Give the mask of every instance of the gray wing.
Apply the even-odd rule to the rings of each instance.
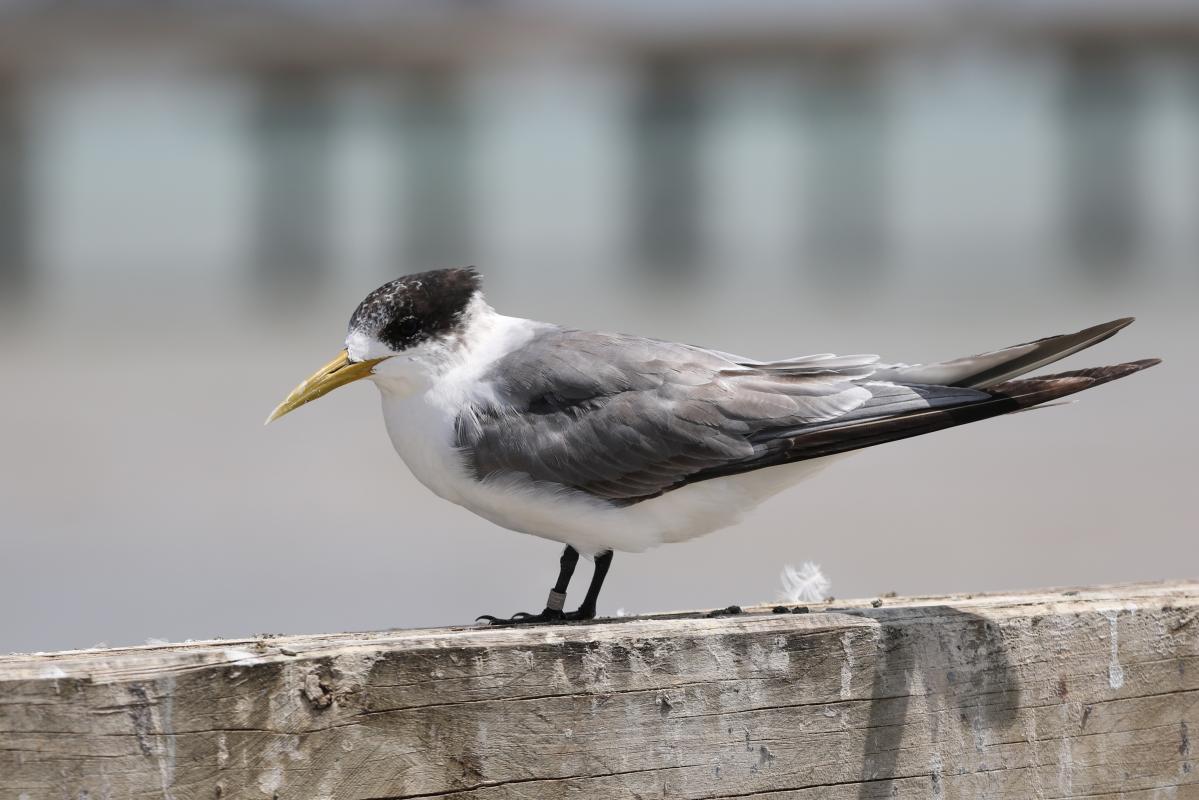
[[[494,402],[466,408],[457,419],[457,444],[480,479],[514,474],[580,491],[618,503],[638,502],[696,481],[855,450],[1039,405],[1131,374],[1159,362],[1154,359],[1017,380],[1011,379],[1102,341],[1132,322],[1124,319],[971,357],[927,365],[879,365],[876,357],[822,354],[766,363],[697,347],[627,336],[567,330],[546,326],[526,345],[501,359],[483,379],[494,392]]]
[[[621,335],[548,328],[523,347],[499,360],[484,378],[494,392],[495,402],[466,408],[457,421],[457,443],[479,479],[518,474],[536,481],[562,485],[612,501],[629,502],[654,497],[709,473],[749,469],[780,447],[779,435],[849,417],[874,404],[887,413],[928,405],[928,399],[902,386],[869,384],[876,356],[835,357],[825,354],[776,362],[756,362],[691,346]],[[953,395],[987,396],[965,388],[952,391]]]

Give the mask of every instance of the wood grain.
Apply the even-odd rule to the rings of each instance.
[[[463,628],[268,638],[0,657],[0,798],[96,800],[107,798],[487,798],[1066,798],[1199,798],[1199,583],[1174,583],[968,597],[904,598],[813,606],[807,614],[771,614],[768,607],[714,619],[693,613],[526,629]]]

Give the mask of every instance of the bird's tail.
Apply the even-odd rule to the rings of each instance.
[[[1115,365],[1089,368],[1004,382],[988,386],[986,390],[991,394],[1012,399],[1022,408],[1035,406],[1124,377],[1160,363],[1162,359],[1150,358]]]
[[[814,427],[787,437],[785,449],[778,459],[780,463],[834,455],[949,428],[1040,405],[1129,375],[1160,363],[1160,359],[1153,358],[1119,364],[1009,381],[990,386],[986,390],[990,398],[960,405],[927,409],[893,416],[882,416],[839,425],[835,423]]]
[[[881,401],[823,423],[776,431],[754,458],[702,471],[691,477],[691,482],[760,468],[831,456],[949,428],[1039,406],[1140,371],[1161,362],[1154,358],[1016,380],[1021,375],[1105,340],[1134,320],[1125,318],[1066,335],[1050,337],[988,353],[929,365],[891,365],[878,367],[869,375],[870,381],[897,383],[921,396],[923,402],[915,408],[882,390],[874,397]]]
[[[1075,333],[1053,336],[985,353],[932,364],[910,365],[897,365],[876,370],[873,378],[901,383],[949,386],[995,390],[1012,379],[1064,358],[1105,340],[1133,322],[1134,318],[1128,317],[1097,325]],[[1120,369],[1124,364],[1100,369]],[[1046,379],[1061,376],[1046,376]]]

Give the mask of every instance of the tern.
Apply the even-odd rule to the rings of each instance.
[[[418,480],[436,494],[506,528],[564,543],[558,578],[541,613],[479,617],[497,625],[592,619],[614,551],[638,552],[665,543],[682,542],[727,526],[768,498],[805,479],[845,453],[1041,405],[1160,363],[1152,359],[1019,379],[1023,375],[1103,341],[1134,321],[1127,318],[978,355],[932,364],[882,363],[878,356],[817,354],[765,362],[701,347],[622,334],[584,331],[499,314],[484,301],[480,275],[471,267],[412,273],[370,292],[351,316],[343,351],[294,390],[269,416],[268,423],[340,386],[368,378],[380,389],[385,426],[396,450]],[[594,574],[583,601],[576,611],[565,611],[566,592],[581,553],[594,560]]]

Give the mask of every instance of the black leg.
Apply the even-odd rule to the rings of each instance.
[[[595,617],[597,600],[613,557],[612,551],[608,551],[595,557],[595,569],[584,601],[577,611],[567,612],[562,611],[567,590],[579,558],[579,552],[568,545],[564,550],[560,559],[560,572],[545,609],[540,614],[519,613],[510,618],[498,618],[491,615],[482,615],[476,619],[499,625],[528,624],[572,620],[589,620]]]
[[[610,566],[613,558],[613,551],[608,551],[595,557],[594,562],[594,573],[583,603],[576,612],[573,618],[580,619],[591,619],[595,618],[598,597]]]
[[[560,558],[560,571],[556,582],[551,592],[547,606],[541,613],[536,615],[520,612],[509,619],[499,618],[492,615],[482,615],[475,620],[485,620],[492,624],[514,624],[561,620],[567,615],[562,611],[567,590],[579,559],[579,552],[568,544],[564,549]]]
[[[554,587],[553,591],[559,594],[566,594],[571,579],[578,562],[579,554],[577,550],[571,546],[567,545],[564,549],[560,558],[560,570],[559,575]]]

